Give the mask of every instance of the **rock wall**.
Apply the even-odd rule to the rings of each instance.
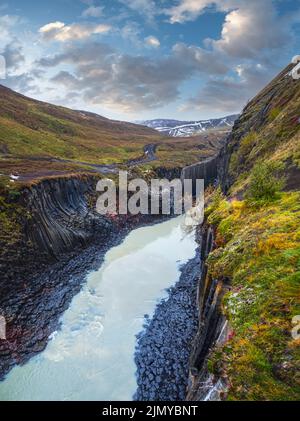
[[[227,341],[230,336],[230,330],[229,325],[222,314],[221,307],[222,298],[229,286],[230,279],[216,280],[209,275],[206,260],[210,251],[214,248],[214,235],[213,228],[205,224],[199,229],[202,243],[201,276],[199,282],[198,296],[197,300],[199,315],[199,329],[194,341],[190,362],[190,382],[187,399],[200,401],[205,400],[218,400],[225,397],[226,385],[222,379],[216,378],[209,372],[207,363],[210,350]],[[255,163],[262,158],[267,159],[274,150],[275,141],[272,135],[270,144],[264,143],[264,139],[260,139],[262,146],[268,147],[262,155],[257,155],[253,161],[247,161],[251,150],[246,148],[241,153],[241,140],[247,135],[254,132],[257,136],[262,131],[264,137],[271,133],[276,123],[269,114],[272,108],[280,112],[284,106],[291,104],[295,94],[295,83],[288,74],[293,65],[289,65],[247,105],[238,119],[220,152],[213,160],[215,166],[211,170],[213,175],[215,168],[217,181],[225,195],[241,174],[249,172]],[[296,179],[298,174],[294,166],[287,169],[288,187],[292,189],[298,186]],[[238,165],[236,171],[228,170],[232,154],[240,152]],[[295,134],[297,120],[291,120],[286,123],[285,134],[289,139],[291,126]],[[189,174],[206,175],[204,170],[200,167],[199,174],[194,170],[187,170]],[[276,133],[280,133],[284,120],[278,119],[277,123],[280,130]],[[294,108],[288,108],[284,111],[288,114]],[[286,162],[287,167],[292,163]]]
[[[216,400],[225,389],[225,385],[220,384],[216,387],[217,382],[208,371],[207,364],[207,360],[211,347],[216,345],[222,341],[226,340],[227,332],[227,322],[221,311],[221,302],[227,287],[225,282],[212,278],[208,273],[208,268],[206,262],[207,257],[214,247],[214,233],[213,228],[205,224],[199,228],[197,235],[200,241],[201,256],[200,271],[201,275],[198,284],[197,296],[198,318],[198,330],[194,340],[190,360],[189,384],[187,398],[188,401],[200,401],[213,399]],[[216,388],[213,393],[211,392]]]
[[[168,169],[164,167],[158,167],[156,168],[155,169],[155,176],[160,179],[166,179],[170,181],[176,178],[181,178],[182,168],[179,167],[177,168]]]
[[[218,169],[219,156],[217,155],[212,157],[193,165],[185,167],[182,171],[181,176],[181,180],[187,179],[191,179],[194,181],[197,179],[204,179],[205,183],[205,186],[212,184],[216,181],[218,174],[217,167]],[[195,183],[194,185],[194,192],[195,190]]]
[[[96,188],[96,180],[92,178],[76,178],[46,180],[30,189],[26,195],[26,206],[32,216],[25,227],[27,235],[31,242],[38,246],[39,250],[55,257],[59,258],[60,254],[88,244],[92,240],[96,237],[102,240],[106,238],[111,230],[111,225],[107,219],[96,213],[94,207],[89,204],[89,199],[95,196]]]
[[[23,209],[20,219],[21,230],[19,242],[15,248],[9,247],[0,251],[0,264],[2,276],[0,282],[1,291],[0,296],[4,296],[11,288],[11,284],[16,285],[23,282],[31,276],[42,271],[51,264],[62,259],[69,253],[76,253],[93,241],[105,242],[110,235],[113,228],[112,223],[105,218],[95,212],[96,186],[97,178],[75,176],[71,178],[49,179],[22,190],[18,206]]]

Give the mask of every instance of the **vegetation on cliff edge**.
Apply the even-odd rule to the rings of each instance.
[[[210,255],[208,261],[210,276],[219,279],[230,280],[231,290],[226,295],[224,302],[224,311],[230,323],[232,330],[231,338],[222,349],[216,349],[210,359],[210,368],[228,379],[230,400],[295,400],[300,398],[300,357],[299,340],[294,340],[291,334],[293,316],[300,314],[300,193],[296,192],[283,193],[273,201],[255,207],[246,201],[233,200],[229,201],[216,191],[214,199],[207,210],[208,222],[216,227],[216,248]]]
[[[232,330],[225,345],[215,348],[209,357],[209,369],[227,380],[229,388],[227,399],[232,400],[300,400],[300,341],[292,337],[293,317],[300,314],[300,83],[288,75],[289,66],[248,104],[229,138],[226,150],[230,157],[226,182],[227,196],[217,189],[209,199],[206,215],[208,222],[215,227],[216,234],[215,249],[208,257],[209,277],[226,281],[230,288],[223,301],[223,310],[229,321]]]

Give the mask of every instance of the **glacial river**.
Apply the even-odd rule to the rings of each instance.
[[[159,224],[133,230],[120,245],[109,250],[100,269],[90,273],[80,293],[74,297],[70,306],[61,318],[61,329],[53,334],[45,351],[33,358],[22,367],[15,367],[0,385],[0,400],[131,400],[137,388],[135,373],[134,353],[136,342],[135,335],[142,330],[145,314],[152,315],[158,302],[167,295],[165,290],[176,283],[180,276],[179,267],[195,255],[196,244],[193,233],[187,233],[184,226],[184,217],[178,217]]]

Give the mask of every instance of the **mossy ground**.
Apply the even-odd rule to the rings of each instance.
[[[208,257],[209,276],[226,282],[231,288],[223,300],[223,310],[229,321],[232,330],[225,345],[214,349],[209,358],[208,366],[211,371],[227,379],[229,390],[227,398],[231,400],[300,400],[300,341],[292,337],[293,317],[300,314],[300,101],[300,81],[296,81],[288,74],[293,66],[288,66],[247,105],[229,138],[227,146],[229,161],[226,183],[226,198],[219,189],[210,194],[206,215],[207,220],[216,230],[215,250]],[[277,168],[277,175],[271,173],[271,168]]]
[[[209,274],[214,278],[230,280],[231,290],[225,296],[223,308],[232,328],[230,339],[223,348],[216,349],[210,357],[209,368],[227,378],[229,385],[228,400],[296,400],[300,398],[300,355],[299,342],[291,336],[293,316],[300,314],[300,192],[281,193],[275,200],[253,206],[245,201],[229,200],[216,191],[206,212],[208,220],[216,229],[216,248],[210,255],[208,260]]]
[[[20,197],[20,193],[19,188],[3,177],[1,177],[0,181],[0,247],[2,252],[8,248],[12,248],[20,241],[22,234],[22,221],[28,216],[26,210],[19,201]]]

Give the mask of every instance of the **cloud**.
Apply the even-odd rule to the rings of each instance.
[[[43,99],[73,105],[77,102],[82,107],[118,112],[124,114],[137,114],[167,106],[184,102],[182,109],[194,116],[196,112],[208,114],[238,112],[253,95],[269,80],[289,54],[294,39],[293,24],[300,21],[300,12],[292,14],[285,12],[278,13],[274,3],[270,0],[172,0],[118,0],[118,13],[110,17],[107,25],[99,25],[97,21],[82,20],[77,23],[51,22],[41,27],[38,34],[24,29],[24,25],[19,25],[20,18],[12,16],[0,16],[0,44],[8,62],[9,76],[7,82],[12,88],[25,92],[32,92],[34,87],[39,88],[44,95]],[[182,24],[196,19],[200,14],[223,11],[224,20],[219,35],[203,41],[202,46],[177,43],[165,54],[168,44],[159,49],[162,38],[150,34],[159,34],[157,27],[146,32],[146,26],[137,13],[143,16],[153,25],[159,15],[168,16],[169,22]],[[100,14],[97,3],[92,0],[81,0],[85,5],[83,15],[87,18]],[[57,53],[46,56],[49,46],[40,41],[42,37],[46,41],[60,41],[55,46]],[[98,35],[107,33],[113,29],[113,45],[103,43]],[[169,42],[175,29],[169,26]],[[117,50],[111,46],[118,43],[124,50]],[[164,10],[161,6],[171,4],[176,5]],[[20,42],[14,41],[17,33]],[[198,92],[194,90],[199,82]],[[61,98],[52,97],[58,93]],[[36,70],[43,71],[38,76]]]
[[[102,43],[98,42],[86,42],[81,46],[69,45],[63,52],[52,56],[45,57],[37,61],[36,64],[37,66],[48,67],[54,67],[60,64],[68,63],[72,64],[83,65],[92,65],[93,63],[98,66],[98,62],[102,60],[102,65],[104,64],[103,59],[108,60],[110,56],[115,54],[115,50],[107,44]]]
[[[250,64],[246,65],[239,65],[234,69],[235,73],[235,77],[227,77],[224,79],[213,79],[209,80],[196,96],[187,101],[182,107],[182,111],[193,109],[201,112],[211,110],[222,113],[233,113],[240,112],[241,110],[251,98],[269,82],[275,74],[276,70],[265,67],[260,64]]]
[[[253,0],[250,2],[240,2],[240,8],[229,12],[226,16],[223,26],[220,39],[208,41],[214,49],[224,52],[231,56],[242,58],[253,58],[257,59],[258,55],[267,50],[270,52],[281,49],[291,41],[290,31],[291,27],[290,22],[278,16],[273,4],[271,0],[267,0],[261,1]],[[233,6],[237,2],[233,1]]]
[[[197,17],[213,7],[217,10],[226,13],[225,19],[223,24],[220,38],[215,40],[211,39],[206,39],[206,46],[225,53],[231,56],[242,58],[257,58],[257,55],[266,50],[272,51],[281,49],[291,41],[291,32],[292,26],[296,19],[296,16],[279,16],[274,4],[273,0],[213,0],[181,0],[178,5],[164,11],[170,18],[170,23],[184,23],[188,21],[195,20]]]
[[[139,24],[135,22],[129,22],[124,25],[120,30],[120,34],[124,40],[129,41],[133,44],[138,48],[140,48],[144,46],[143,42],[141,42],[141,34],[142,30]]]
[[[23,53],[22,48],[17,42],[14,41],[8,44],[7,44],[5,48],[2,53],[5,58],[6,65],[6,69],[10,72],[14,72],[20,69],[25,61],[25,57]]]
[[[47,24],[39,29],[39,33],[42,34],[43,38],[47,41],[53,40],[63,42],[75,40],[79,40],[90,37],[91,35],[100,34],[104,34],[108,32],[112,29],[110,25],[102,24],[97,25],[81,24],[76,24],[66,25],[65,23],[57,21],[52,23]]]
[[[104,7],[98,7],[91,5],[93,6],[88,7],[82,14],[83,17],[93,17],[95,18],[100,17],[102,16]]]
[[[46,67],[57,67],[61,69],[51,81],[61,85],[67,91],[77,91],[81,96],[83,100],[90,104],[94,104],[128,113],[161,107],[179,98],[181,83],[193,75],[210,73],[218,75],[226,73],[228,69],[223,63],[206,51],[196,47],[191,48],[183,44],[176,45],[170,54],[157,59],[146,56],[134,56],[119,53],[105,44],[96,42],[87,42],[81,45],[69,45],[65,48],[63,53],[40,60],[38,65]],[[67,64],[67,70],[62,68]]]
[[[161,11],[154,0],[119,0],[119,2],[123,4],[130,9],[146,18],[148,21],[153,22],[155,17],[156,16],[161,13]]]
[[[183,23],[192,20],[196,19],[199,15],[203,13],[206,8],[216,2],[208,0],[181,0],[179,4],[169,9],[166,9],[165,12],[170,18],[170,23],[174,24],[175,23]]]
[[[173,48],[173,52],[175,53],[179,60],[183,61],[187,65],[194,67],[196,71],[206,76],[221,75],[225,75],[230,69],[230,63],[229,65],[224,62],[224,58],[219,54],[215,54],[215,52],[211,51],[195,46],[189,46],[183,43],[177,43]]]
[[[18,24],[20,23],[21,19],[19,16],[11,15],[2,15],[4,16],[0,16],[0,29],[1,27],[0,36],[0,44],[4,46],[8,43],[11,42],[14,37],[12,33],[13,28]],[[0,50],[1,52],[1,47]]]
[[[147,46],[155,48],[161,47],[159,46],[161,45],[159,39],[154,36],[147,36],[149,37],[145,38],[145,42]]]
[[[26,73],[24,73],[20,75],[12,75],[7,77],[4,82],[5,86],[12,89],[17,91],[18,92],[29,93],[33,94],[38,92],[38,88],[37,88],[35,79],[32,74]]]
[[[170,17],[170,23],[184,23],[195,19],[202,14],[213,10],[217,10],[226,13],[219,39],[208,39],[204,41],[206,57],[209,51],[212,59],[219,64],[214,58],[218,57],[232,71],[222,78],[211,76],[208,69],[208,76],[202,89],[182,106],[182,110],[197,110],[201,112],[211,110],[223,113],[238,112],[271,78],[277,72],[278,54],[281,58],[288,45],[292,45],[294,35],[292,30],[294,22],[299,22],[300,13],[279,15],[272,0],[217,0],[213,1],[207,0],[181,0],[176,6],[164,11]],[[195,47],[189,47],[189,52],[185,46],[186,55],[190,54],[195,55]],[[200,58],[204,51],[199,50]]]

